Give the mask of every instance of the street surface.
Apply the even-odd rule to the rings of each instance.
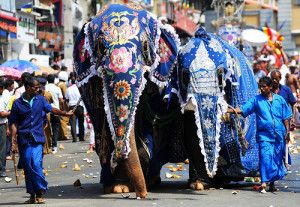
[[[44,167],[48,173],[46,177],[49,184],[49,189],[45,197],[47,202],[43,206],[63,207],[72,206],[82,206],[86,207],[91,206],[108,207],[128,207],[141,206],[145,207],[156,206],[195,206],[216,207],[220,206],[241,207],[247,207],[251,206],[256,207],[300,207],[300,147],[292,154],[293,163],[288,174],[285,179],[276,184],[280,191],[273,193],[261,194],[253,189],[254,183],[247,183],[243,182],[235,183],[231,183],[222,189],[213,189],[197,192],[191,190],[187,188],[188,166],[184,164],[184,170],[175,173],[183,176],[179,178],[166,179],[166,173],[174,174],[168,168],[164,167],[161,173],[163,181],[159,188],[149,193],[147,200],[135,200],[135,193],[131,193],[129,198],[124,198],[119,194],[103,194],[101,185],[99,181],[100,166],[98,156],[94,153],[87,153],[88,147],[88,142],[81,142],[73,143],[70,141],[60,141],[59,144],[65,147],[56,154],[45,155],[44,160]],[[8,176],[14,179],[7,184],[3,178],[0,179],[0,206],[27,206],[22,203],[29,198],[25,188],[24,177],[19,170],[20,178],[20,186],[16,186],[13,168],[13,162],[9,160],[7,161]],[[300,144],[300,133],[297,132],[298,139],[296,138],[293,148],[296,149]],[[80,179],[82,186],[77,188],[72,184],[78,179]],[[75,163],[80,167],[80,171],[74,171]],[[176,164],[171,165],[176,166]]]

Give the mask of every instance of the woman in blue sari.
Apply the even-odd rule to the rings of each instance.
[[[272,80],[268,77],[262,77],[259,81],[259,88],[262,93],[249,100],[239,108],[235,109],[235,111],[245,117],[253,113],[256,113],[257,127],[257,140],[259,147],[259,164],[261,179],[261,192],[265,193],[266,183],[270,183],[269,191],[274,191],[278,190],[274,187],[274,182],[283,178],[286,174],[287,170],[284,164],[285,146],[285,141],[289,142],[289,120],[292,116],[292,112],[290,108],[282,97],[276,94],[272,93]],[[234,109],[228,109],[227,113],[233,113]]]

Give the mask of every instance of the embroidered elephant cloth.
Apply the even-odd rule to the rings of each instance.
[[[180,97],[183,110],[184,110],[190,102],[194,109],[197,128],[197,132],[202,153],[204,157],[207,173],[211,178],[215,175],[217,168],[217,163],[220,149],[219,145],[220,123],[220,118],[222,110],[226,110],[226,105],[224,105],[223,94],[220,88],[222,84],[219,80],[218,73],[222,74],[227,67],[226,54],[218,40],[209,34],[202,28],[200,28],[195,35],[182,49],[179,55],[179,66],[178,68]]]
[[[219,165],[225,175],[233,177],[253,176],[257,176],[258,170],[258,146],[256,140],[256,118],[254,113],[246,118],[239,117],[239,121],[241,122],[243,133],[245,138],[248,143],[248,147],[244,155],[242,155],[242,147],[238,141],[238,136],[236,131],[232,127],[230,123],[223,123],[221,127],[221,133],[220,137],[221,149],[220,153],[221,157],[221,161]],[[227,53],[227,68],[228,72],[226,77],[227,81],[227,86],[225,90],[228,104],[232,105],[234,107],[238,107],[244,104],[248,100],[256,95],[257,95],[258,87],[248,60],[242,52],[235,47],[231,46],[220,38],[212,34],[220,43]]]
[[[114,160],[126,158],[130,152],[129,139],[130,132],[134,123],[135,112],[141,94],[146,83],[144,76],[145,71],[149,71],[150,79],[161,86],[166,86],[177,58],[177,53],[179,45],[175,31],[161,24],[148,12],[142,9],[139,5],[131,4],[111,4],[103,7],[92,21],[86,24],[77,37],[74,50],[74,56],[75,68],[78,74],[78,85],[86,83],[93,76],[97,75],[101,77],[103,81],[103,89],[105,110],[110,129],[115,145]]]
[[[243,156],[243,147],[239,141],[237,127],[232,123],[222,123],[220,117],[226,112],[227,103],[235,107],[239,106],[257,93],[257,85],[253,73],[245,56],[236,48],[230,45],[214,34],[207,33],[201,28],[196,32],[196,36],[189,41],[183,48],[179,56],[178,79],[178,84],[183,110],[188,108],[188,102],[192,103],[196,118],[197,132],[202,154],[203,154],[207,172],[210,177],[214,176],[217,170],[217,166],[221,166],[226,175],[233,176],[242,176],[248,173],[256,174],[258,169],[258,163],[257,159],[258,155],[257,144],[255,139],[256,129],[256,119],[252,115],[245,119],[234,120],[241,123],[243,133],[249,145]],[[226,102],[223,98],[226,97]]]

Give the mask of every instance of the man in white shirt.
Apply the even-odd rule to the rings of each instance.
[[[76,142],[77,140],[76,129],[76,119],[78,119],[79,131],[79,141],[84,141],[84,109],[82,105],[81,96],[79,92],[79,90],[75,83],[76,81],[76,77],[74,72],[70,73],[71,81],[71,85],[67,90],[66,95],[65,97],[69,105],[71,111],[72,110],[77,106],[75,105],[78,105],[77,107],[74,112],[73,116],[70,118],[71,128],[71,132],[73,140],[73,142]],[[80,104],[79,105],[78,104],[80,100]]]
[[[0,81],[0,177],[6,177],[6,150],[7,134],[9,134],[7,119],[7,118],[10,114],[10,112],[6,111],[6,109],[3,95],[4,85],[2,81]]]
[[[45,90],[51,93],[53,101],[52,106],[53,107],[59,109],[60,109],[60,104],[64,103],[63,102],[63,98],[62,93],[60,88],[54,84],[55,78],[55,76],[51,74],[47,77],[48,84],[45,86]],[[60,122],[60,117],[51,113],[50,118],[50,119],[52,130],[53,137],[52,138],[52,152],[54,155],[57,151],[57,139],[58,141],[61,137]]]

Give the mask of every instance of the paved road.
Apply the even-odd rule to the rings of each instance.
[[[280,191],[275,193],[260,194],[252,189],[252,184],[246,183],[233,183],[227,186],[223,189],[212,189],[199,192],[195,192],[187,188],[187,172],[188,166],[184,166],[185,170],[177,174],[183,174],[182,179],[168,179],[164,178],[168,169],[164,168],[162,172],[163,181],[160,188],[149,193],[149,199],[141,201],[136,199],[133,192],[128,200],[119,195],[110,194],[106,195],[102,193],[102,187],[99,183],[99,176],[100,168],[99,161],[95,153],[91,153],[87,154],[88,142],[74,143],[67,141],[58,143],[63,145],[65,149],[60,151],[56,154],[45,155],[44,166],[48,173],[47,178],[49,185],[49,190],[46,195],[47,202],[44,206],[62,207],[71,206],[89,206],[130,207],[143,205],[143,207],[152,206],[197,206],[215,207],[222,206],[239,207],[243,206],[264,207],[278,207],[282,206],[295,207],[300,207],[300,154],[293,154],[293,165],[289,174],[284,180],[278,183]],[[5,183],[4,179],[0,179],[0,206],[24,206],[23,202],[28,199],[25,188],[24,177],[20,176],[21,185],[17,187],[14,179],[9,183]],[[8,161],[8,175],[13,177],[12,161]],[[72,186],[76,179],[80,179],[82,184],[82,188]],[[81,171],[72,171],[76,162],[81,167]],[[300,139],[297,139],[295,145],[300,145]],[[87,163],[86,158],[93,161],[92,163]],[[61,165],[66,165],[66,168],[61,168]],[[234,190],[237,194],[233,195]]]

